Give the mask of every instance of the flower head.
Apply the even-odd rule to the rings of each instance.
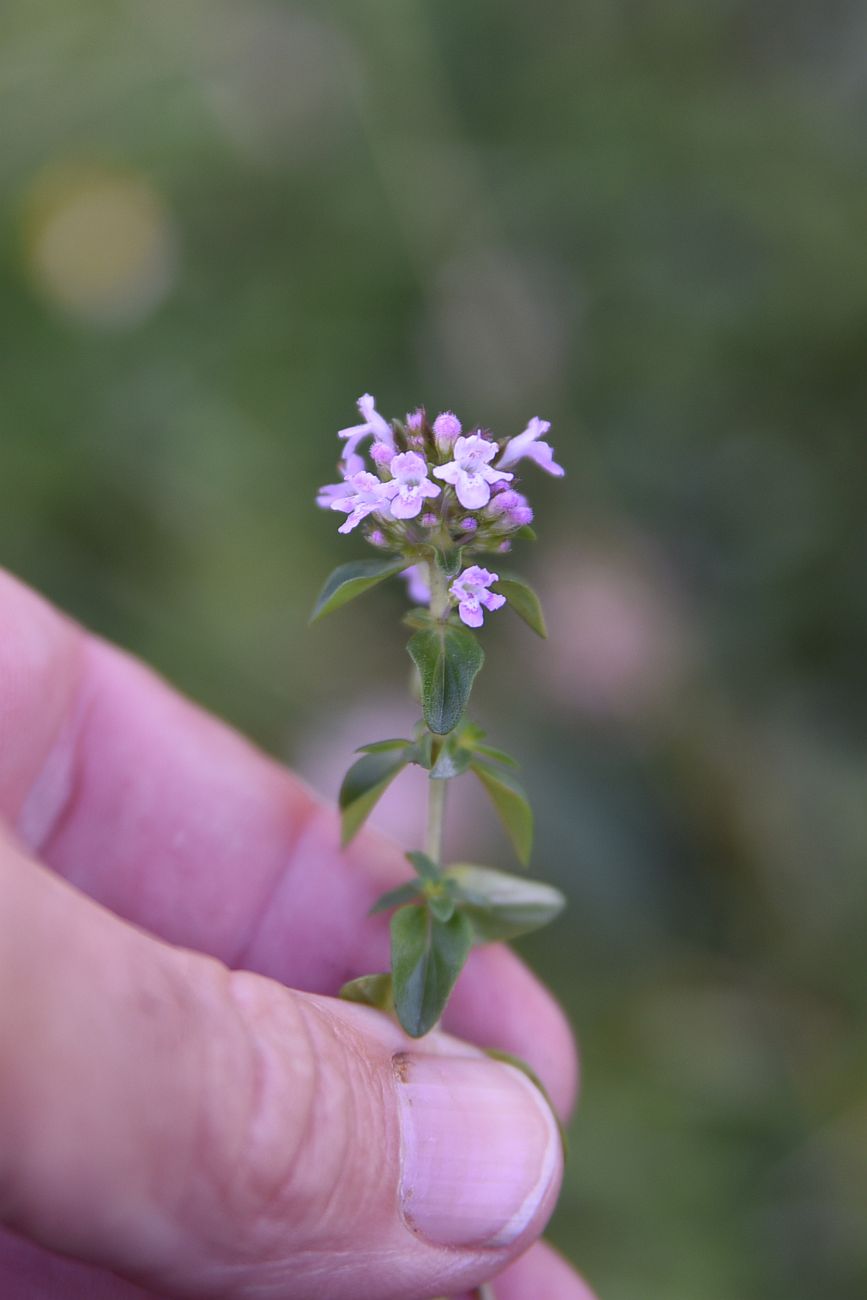
[[[389,467],[394,478],[382,485],[384,495],[391,503],[391,513],[395,519],[405,519],[414,518],[420,513],[425,498],[440,496],[441,488],[431,482],[428,476],[428,466],[423,457],[415,452],[409,451],[394,456]]]
[[[423,428],[425,417],[425,411],[424,407],[418,407],[414,412],[407,413],[405,423],[408,430],[413,431],[419,431]]]
[[[483,608],[493,612],[504,605],[506,599],[503,595],[491,592],[489,588],[498,579],[498,575],[474,564],[463,571],[450,587],[450,593],[458,603],[458,611],[461,621],[466,625],[473,628],[481,627],[483,620]]]
[[[347,478],[344,485],[344,494],[340,497],[335,497],[330,500],[330,508],[344,512],[348,517],[337,531],[342,534],[350,533],[364,518],[376,511],[384,512],[388,510],[388,501],[384,494],[384,490],[388,485],[383,483],[373,474],[366,471],[361,471]]]
[[[390,424],[375,410],[375,398],[369,394],[364,394],[358,400],[358,409],[363,418],[363,423],[340,430],[337,435],[346,440],[343,459],[347,462],[354,453],[359,442],[368,436],[373,436],[375,441],[384,442],[393,452],[395,448],[393,429]]]
[[[487,504],[491,495],[491,484],[504,480],[511,480],[512,475],[491,467],[490,463],[497,451],[497,445],[477,433],[466,437],[458,437],[454,446],[454,460],[433,470],[433,475],[454,486],[459,502],[467,509],[479,509]]]
[[[546,442],[540,440],[550,429],[550,422],[533,416],[523,432],[508,441],[498,463],[501,468],[515,464],[524,457],[529,458],[551,475],[562,476],[566,471],[555,462],[553,448]]]

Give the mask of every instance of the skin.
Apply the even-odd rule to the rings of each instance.
[[[269,1300],[380,1300],[460,1294],[497,1273],[496,1300],[593,1300],[584,1283],[538,1237],[554,1204],[556,1184],[509,1247],[442,1249],[413,1237],[395,1209],[399,1158],[390,1082],[395,1055],[419,1049],[378,1013],[333,998],[346,978],[388,966],[387,919],[366,916],[373,899],[407,875],[395,846],[370,833],[341,853],[333,815],[291,774],[174,692],[138,662],[87,634],[9,576],[0,574],[0,989],[0,1225],[0,1295],[126,1300],[153,1295],[253,1297]],[[448,1010],[443,1033],[425,1039],[425,1051],[448,1056],[491,1045],[525,1058],[541,1076],[563,1118],[573,1106],[578,1068],[571,1033],[556,1003],[510,951],[493,945],[474,953]]]

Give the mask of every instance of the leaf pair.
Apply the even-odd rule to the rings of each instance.
[[[566,900],[554,887],[472,864],[458,864],[442,871],[424,853],[407,854],[419,877],[383,895],[372,910],[377,912],[396,906],[391,925],[392,982],[390,989],[398,1019],[409,1036],[419,1037],[428,1032],[439,1019],[473,944],[513,938],[542,926],[559,914]],[[345,995],[384,1007],[382,986],[361,986],[355,980]]]

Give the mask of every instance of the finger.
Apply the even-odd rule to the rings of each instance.
[[[7,845],[0,849],[0,988],[16,990],[0,1006],[0,1221],[42,1244],[170,1294],[270,1300],[403,1300],[468,1289],[529,1245],[544,1227],[559,1189],[562,1164],[557,1126],[541,1095],[521,1074],[442,1034],[414,1044],[377,1012],[291,991],[258,975],[231,973],[213,960],[163,944],[112,916]]]
[[[387,920],[366,918],[372,901],[409,871],[400,853],[380,836],[362,836],[347,855],[340,851],[336,819],[299,782],[233,732],[174,693],[136,661],[85,635],[21,585],[0,573],[0,725],[0,810],[16,821],[22,836],[62,875],[118,913],[162,937],[307,990],[334,993],[347,978],[389,966]],[[574,1099],[576,1068],[571,1032],[556,1004],[511,952],[492,946],[474,954],[448,1011],[446,1025],[458,1035],[525,1057],[537,1070],[564,1114]]]
[[[565,1260],[546,1243],[539,1242],[497,1277],[493,1285],[495,1300],[554,1300],[595,1300],[593,1293]]]

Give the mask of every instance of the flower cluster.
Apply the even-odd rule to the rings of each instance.
[[[357,401],[362,423],[338,431],[344,445],[339,467],[342,481],[321,487],[316,504],[346,515],[338,530],[345,535],[362,524],[368,541],[378,548],[406,558],[411,597],[426,605],[431,599],[426,558],[433,554],[462,556],[509,551],[512,537],[530,525],[534,514],[526,498],[515,489],[514,465],[529,459],[551,475],[560,476],[565,470],[555,462],[553,449],[544,439],[551,425],[535,416],[517,436],[501,439],[478,427],[464,434],[460,419],[448,410],[429,422],[423,407],[407,414],[404,421],[387,421],[377,412],[374,397],[367,393]],[[448,586],[448,597],[462,622],[475,629],[483,623],[483,610],[493,611],[505,604],[505,597],[490,590],[498,575],[471,563]],[[368,464],[358,449],[370,438]]]

